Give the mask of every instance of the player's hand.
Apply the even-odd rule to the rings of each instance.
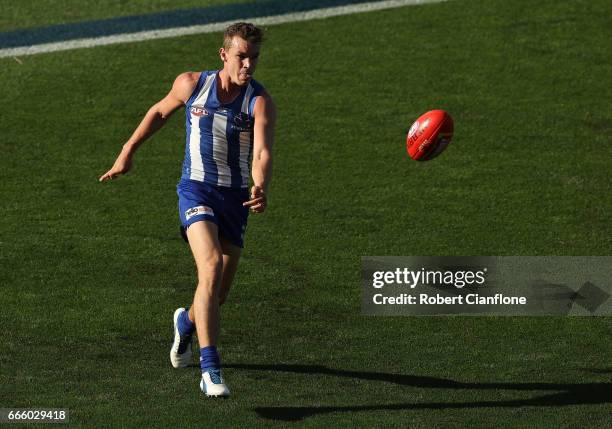
[[[249,207],[250,211],[254,213],[261,213],[265,211],[267,204],[267,198],[264,191],[260,186],[254,185],[251,190],[250,200],[243,203],[243,206]]]
[[[132,161],[130,156],[126,156],[122,154],[120,154],[111,169],[99,178],[100,182],[104,181],[111,180],[122,174],[126,174],[130,169],[132,165]]]

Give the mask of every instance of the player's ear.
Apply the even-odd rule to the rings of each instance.
[[[219,54],[222,61],[225,62],[227,61],[227,53],[226,53],[224,48],[222,46],[219,50]]]

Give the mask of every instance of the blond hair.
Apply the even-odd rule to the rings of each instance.
[[[231,47],[233,37],[237,36],[252,44],[258,45],[262,43],[263,37],[263,30],[250,23],[242,22],[237,22],[227,27],[224,34],[223,48],[227,50]]]

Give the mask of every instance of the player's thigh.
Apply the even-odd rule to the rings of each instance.
[[[218,228],[216,224],[212,222],[203,220],[195,222],[188,227],[187,232],[190,247],[195,260],[198,271],[198,275],[208,275],[212,271],[218,271],[222,265],[222,250],[218,235]]]

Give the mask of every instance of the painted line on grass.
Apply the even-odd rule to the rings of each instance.
[[[431,3],[443,2],[448,0],[387,0],[381,1],[368,2],[275,15],[263,16],[251,16],[235,17],[230,20],[200,25],[193,25],[181,27],[124,33],[107,36],[85,38],[48,43],[44,43],[0,49],[0,57],[16,57],[21,56],[108,45],[113,44],[128,43],[206,33],[221,32],[229,25],[237,21],[249,21],[261,26],[272,25],[311,20],[367,12]]]

